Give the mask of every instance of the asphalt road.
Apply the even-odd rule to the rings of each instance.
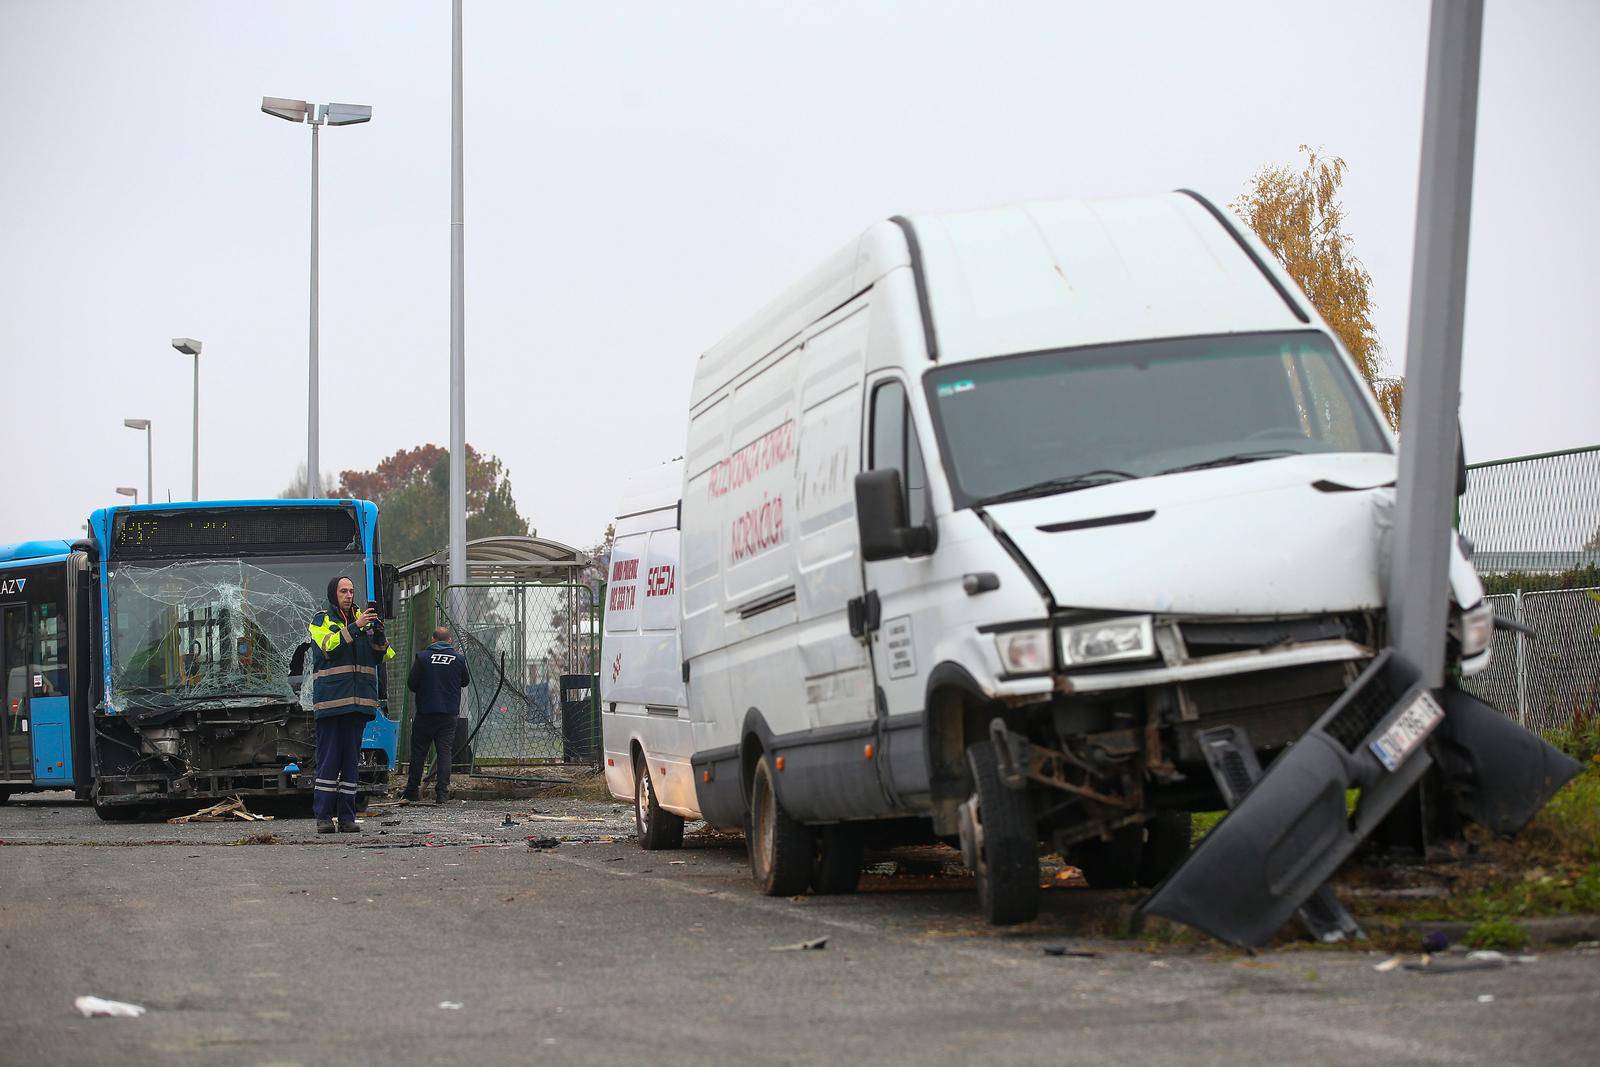
[[[304,818],[252,825],[101,824],[90,811],[54,795],[0,806],[0,1063],[152,1064],[647,1063],[763,1062],[1252,1063],[1592,1063],[1600,1038],[1600,953],[1566,950],[1498,970],[1448,975],[1373,970],[1382,953],[1307,949],[1248,956],[1204,946],[1149,946],[1103,935],[1117,898],[1069,887],[1048,891],[1039,922],[1004,933],[975,922],[970,882],[914,855],[900,873],[871,875],[857,896],[767,900],[750,891],[741,843],[699,838],[679,853],[643,853],[631,842],[631,814],[612,804],[546,800],[428,806],[368,817],[365,834],[317,838]],[[84,993],[146,1006],[141,1019],[79,1018],[72,1001]],[[826,937],[823,950],[774,951],[775,947]],[[558,838],[548,852],[529,849],[528,836]],[[232,844],[269,831],[278,844]],[[1091,955],[1047,956],[1047,946]]]

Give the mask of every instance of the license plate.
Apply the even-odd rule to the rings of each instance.
[[[1424,690],[1417,697],[1369,747],[1374,754],[1390,772],[1396,771],[1422,742],[1444,716],[1443,710],[1428,691]]]

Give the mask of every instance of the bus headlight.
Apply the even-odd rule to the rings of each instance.
[[[1045,673],[1052,669],[1050,641],[1052,633],[1048,627],[1004,632],[995,635],[996,646],[1004,670],[1010,674]]]
[[[1083,666],[1130,660],[1150,659],[1155,655],[1152,619],[1148,616],[1132,616],[1062,627],[1059,632],[1061,657],[1064,666]]]
[[[1494,611],[1488,601],[1484,600],[1475,607],[1460,614],[1458,624],[1459,630],[1460,654],[1463,659],[1474,657],[1488,648],[1492,639],[1494,627]]]

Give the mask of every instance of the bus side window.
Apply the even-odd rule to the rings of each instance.
[[[869,469],[896,469],[900,470],[905,491],[908,523],[914,527],[928,522],[927,484],[924,463],[904,387],[898,380],[889,380],[878,385],[872,394],[872,415]]]

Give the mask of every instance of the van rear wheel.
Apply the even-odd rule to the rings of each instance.
[[[682,817],[661,808],[655,793],[646,761],[640,758],[635,761],[635,785],[634,806],[636,825],[636,835],[639,846],[647,851],[681,848],[685,823]]]
[[[747,817],[746,835],[753,879],[759,891],[768,896],[791,896],[803,893],[811,882],[814,860],[814,833],[810,828],[792,818],[784,809],[776,793],[770,757],[764,753],[756,762],[751,791],[751,805]]]
[[[1040,892],[1036,826],[1024,793],[1004,786],[999,777],[997,755],[992,741],[983,741],[968,748],[967,758],[976,791],[962,809],[962,849],[974,871],[981,911],[991,924],[999,926],[1027,922],[1037,917]]]

